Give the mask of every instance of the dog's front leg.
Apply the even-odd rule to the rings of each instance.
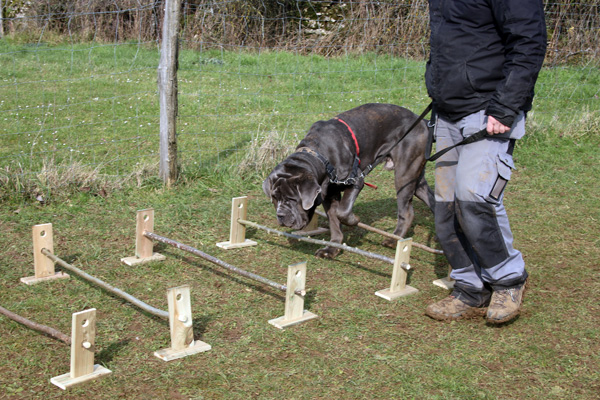
[[[330,196],[325,196],[323,203],[323,207],[327,215],[330,229],[330,241],[336,243],[342,243],[343,235],[341,225],[337,215],[341,197],[339,191]],[[322,258],[326,258],[333,259],[339,254],[341,250],[333,247],[327,246],[316,251],[315,256]]]
[[[364,186],[364,181],[361,179],[357,184],[350,187],[344,190],[343,197],[340,202],[337,211],[337,216],[341,222],[347,225],[351,226],[355,226],[360,222],[360,218],[353,213],[353,206],[357,197]]]

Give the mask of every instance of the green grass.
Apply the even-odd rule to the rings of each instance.
[[[598,178],[600,171],[597,104],[598,72],[589,67],[543,70],[527,137],[518,143],[514,158],[518,169],[507,189],[506,203],[518,248],[523,252],[531,278],[521,318],[498,329],[479,319],[442,324],[424,316],[425,306],[447,294],[430,283],[448,272],[445,258],[412,249],[410,283],[420,293],[391,303],[373,295],[390,284],[392,266],[345,252],[332,262],[312,257],[317,247],[248,229],[248,237],[259,242],[257,247],[225,251],[214,244],[228,239],[231,197],[249,195],[249,219],[275,228],[274,210],[260,189],[262,175],[235,171],[252,140],[274,131],[295,142],[317,118],[330,118],[338,112],[369,101],[387,101],[409,106],[416,112],[426,105],[421,63],[371,55],[331,59],[272,52],[257,54],[183,51],[180,74],[180,136],[184,174],[181,183],[171,190],[146,177],[141,186],[126,184],[84,191],[77,184],[49,190],[50,199],[44,205],[9,188],[0,203],[0,305],[38,322],[70,334],[71,314],[92,307],[98,309],[96,362],[114,371],[108,378],[63,393],[48,380],[69,370],[69,350],[65,345],[0,316],[0,399],[58,398],[261,399],[395,399],[598,398],[600,377],[600,259]],[[83,61],[66,65],[52,47],[26,52],[28,48],[0,41],[1,111],[5,120],[0,126],[2,174],[18,162],[25,166],[53,156],[56,165],[73,160],[99,165],[101,174],[128,174],[136,161],[152,159],[158,137],[154,129],[138,127],[147,121],[157,127],[156,50],[133,46],[69,46],[63,53]],[[195,337],[212,345],[211,351],[166,364],[152,354],[170,344],[168,324],[77,278],[25,287],[18,279],[33,274],[31,226],[42,223],[53,223],[55,255],[158,308],[167,309],[166,288],[190,284]],[[135,211],[151,207],[155,208],[155,232],[201,249],[231,264],[284,284],[287,265],[307,260],[307,308],[320,318],[280,332],[266,321],[283,315],[283,294],[172,248],[158,245],[156,250],[168,256],[165,262],[126,268],[119,260],[134,253]],[[354,209],[364,222],[391,232],[396,222],[392,173],[377,168],[368,178],[379,190],[364,189]],[[436,247],[432,214],[419,201],[411,234],[415,241]],[[394,251],[380,246],[381,238],[362,230],[345,228],[345,243],[392,257]],[[38,144],[22,143],[28,133],[36,137],[50,101],[53,105],[40,140],[56,131],[57,152],[39,154]],[[57,149],[63,141],[85,154],[64,155]],[[108,146],[99,145],[101,138],[129,140]],[[25,90],[33,79],[37,91]],[[28,176],[12,173],[11,179]]]

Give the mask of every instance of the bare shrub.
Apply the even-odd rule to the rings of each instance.
[[[597,60],[600,55],[600,37],[598,33],[600,28],[600,0],[563,0],[562,2],[546,3],[545,7],[546,13],[546,23],[548,30],[548,50],[545,63],[551,64],[566,63],[575,64],[584,63],[590,60]]]
[[[59,165],[51,159],[44,161],[40,173],[27,172],[21,165],[6,166],[0,170],[0,199],[19,197],[34,200],[43,203],[67,198],[76,193],[82,192],[104,197],[127,187],[136,186],[140,187],[150,181],[156,180],[159,168],[157,163],[149,163],[137,164],[129,175],[119,176],[101,174],[102,165],[94,167],[77,162]]]
[[[293,152],[295,145],[289,140],[281,136],[276,131],[272,131],[263,136],[257,136],[252,139],[248,148],[245,152],[244,159],[236,169],[243,173],[256,173],[262,176],[269,172],[288,155]]]
[[[305,53],[316,53],[324,55],[338,55],[350,52],[383,52],[397,56],[425,59],[428,54],[428,4],[426,0],[399,0],[389,1],[355,0],[348,1],[334,0],[184,0],[182,6],[182,26],[181,39],[186,46],[203,50],[212,48],[291,49]],[[50,32],[59,33],[64,39],[118,42],[132,40],[153,41],[160,40],[164,1],[140,0],[54,0],[36,1],[10,0],[10,15],[6,15],[9,32],[45,38]],[[580,63],[598,59],[600,46],[599,24],[600,18],[600,0],[561,0],[561,2],[545,2],[545,8],[549,39],[547,63]]]
[[[27,36],[42,37],[45,42],[48,34],[57,33],[65,40],[111,42],[118,42],[130,40],[150,41],[158,39],[160,32],[160,22],[163,14],[161,2],[130,0],[78,0],[72,1],[64,0],[27,1],[21,2],[11,1],[13,13],[8,22],[8,30],[12,33],[23,33]]]

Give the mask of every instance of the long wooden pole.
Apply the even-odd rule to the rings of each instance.
[[[172,246],[181,250],[201,257],[215,264],[225,268],[245,277],[255,280],[285,292],[288,286],[280,284],[258,275],[241,269],[225,262],[215,257],[201,251],[195,248],[165,237],[156,234],[148,231],[144,231],[144,236],[150,239]],[[301,296],[305,296],[306,292],[305,290],[298,290],[293,293]]]
[[[397,240],[402,240],[403,238],[394,234],[392,234],[374,227],[367,225],[363,223],[359,222],[357,225],[358,227],[374,233],[378,233],[378,234]],[[412,245],[413,246],[434,254],[444,254],[443,250],[434,249],[425,245],[413,242]],[[317,214],[323,217],[327,218],[327,216],[324,212],[316,211],[316,215]]]
[[[30,320],[12,312],[0,306],[0,313],[13,320],[29,328],[43,333],[63,342],[68,345],[72,344],[71,343],[71,338],[65,334],[53,328],[43,325],[34,322]]]
[[[169,313],[165,311],[155,308],[149,305],[127,293],[99,279],[92,276],[77,268],[56,256],[44,248],[40,252],[62,267],[72,272],[82,278],[93,283],[98,286],[119,297],[122,298],[147,312],[160,318],[169,319]]]
[[[328,246],[359,254],[371,258],[387,262],[394,265],[394,259],[375,253],[369,252],[345,245],[327,241],[309,238],[276,230],[253,222],[241,219],[237,219],[239,223],[248,226],[263,230],[269,233],[278,234],[276,235],[285,236],[300,241],[322,245]]]
[[[178,177],[176,122],[178,111],[178,105],[177,98],[178,94],[177,85],[178,53],[178,39],[180,18],[181,0],[166,0],[165,5],[165,12],[163,24],[160,64],[158,68],[158,82],[160,113],[160,162],[159,175],[168,186],[174,185]]]

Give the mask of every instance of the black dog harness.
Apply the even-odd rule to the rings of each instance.
[[[325,166],[327,175],[331,183],[339,185],[352,186],[357,184],[360,180],[364,178],[366,174],[360,169],[360,148],[355,133],[346,122],[339,118],[334,118],[338,121],[345,125],[350,133],[355,145],[356,152],[351,172],[349,176],[342,180],[337,176],[335,168],[326,158],[317,152],[307,147],[302,147],[296,150],[298,152],[307,153],[312,155],[321,161]],[[369,186],[376,188],[373,184],[364,183]],[[373,169],[370,165],[367,168],[369,172]]]

